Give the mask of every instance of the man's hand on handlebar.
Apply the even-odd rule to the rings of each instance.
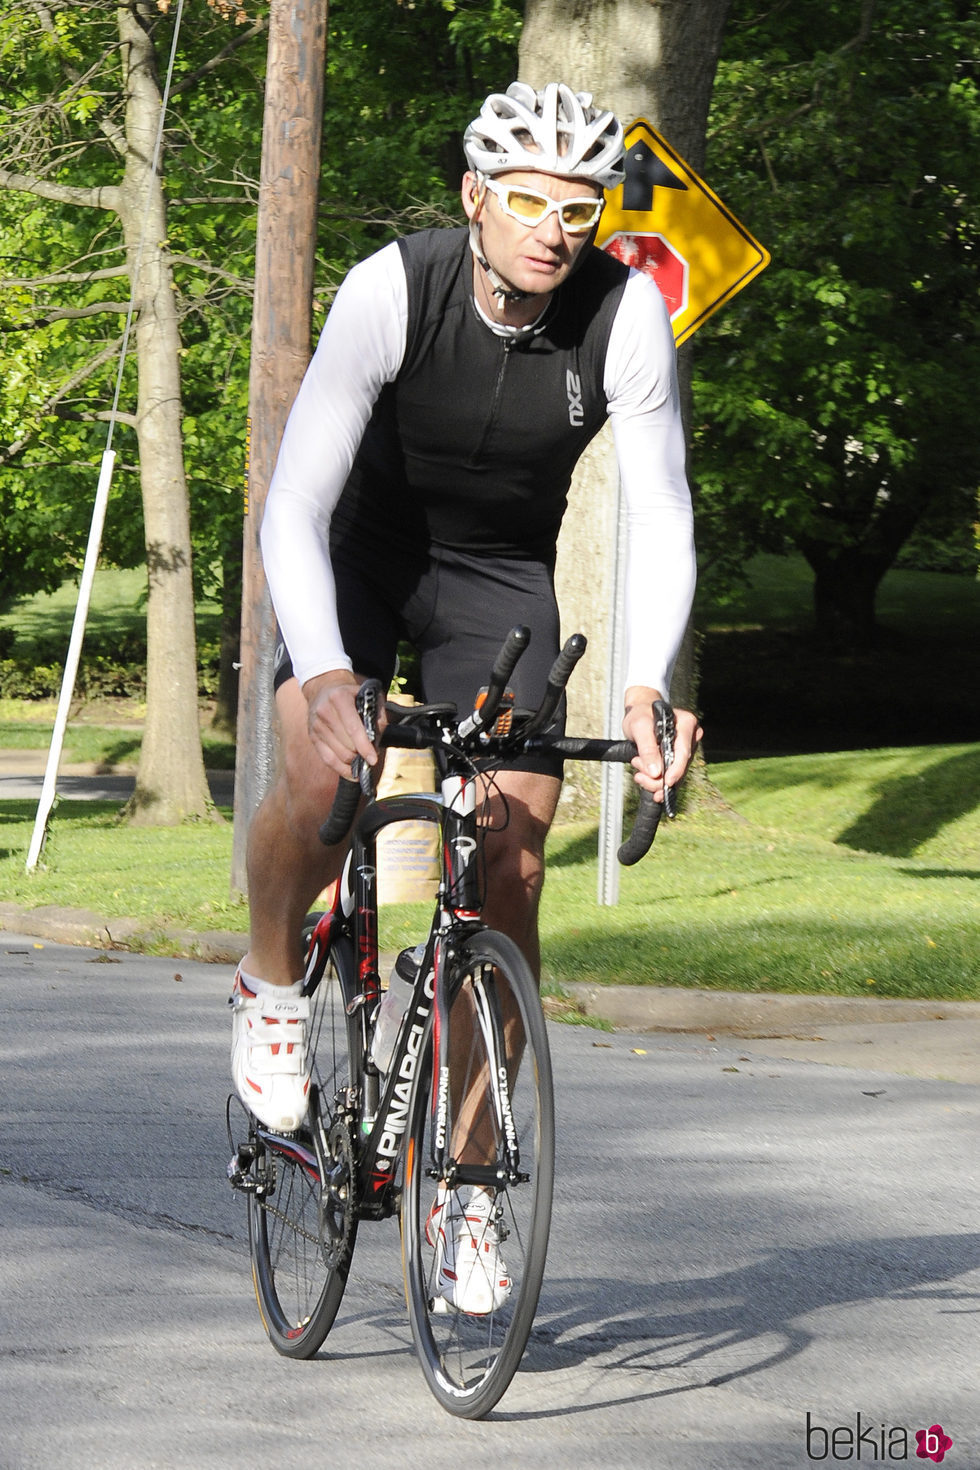
[[[355,697],[362,681],[347,670],[334,670],[315,677],[303,684],[303,692],[308,704],[308,727],[311,741],[326,765],[339,775],[349,780],[351,776],[351,763],[358,754],[372,767],[378,762],[378,753],[368,736],[355,705]],[[379,733],[385,726],[383,701],[376,717]]]
[[[626,691],[623,735],[637,746],[638,753],[632,762],[637,784],[651,793],[658,803],[664,802],[664,766],[663,755],[656,737],[653,703],[662,699],[660,692],[650,688],[633,686]],[[674,709],[676,728],[673,744],[673,759],[667,774],[667,785],[674,788],[682,781],[704,732],[697,718],[690,710]]]

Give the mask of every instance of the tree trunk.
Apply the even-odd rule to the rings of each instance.
[[[157,13],[147,0],[136,0],[117,9],[126,91],[126,162],[120,193],[120,213],[138,314],[136,333],[138,380],[137,424],[148,574],[147,637],[147,713],[135,790],[126,811],[132,822],[164,825],[213,811],[203,765],[198,711],[196,652],[188,498],[181,439],[180,342],[171,270],[166,250],[166,214],[161,179],[151,168],[162,102],[150,29]]]
[[[537,88],[557,79],[594,94],[597,104],[613,109],[627,128],[640,115],[658,129],[697,172],[703,167],[707,115],[729,0],[527,0],[520,49],[520,75]],[[597,731],[604,726],[610,656],[608,607],[613,581],[612,571],[617,472],[609,428],[592,445],[575,475],[560,541],[556,578],[564,633],[581,629],[591,636],[590,678],[574,678],[569,689],[569,722],[577,730]],[[676,667],[671,695],[676,704],[694,708],[697,696],[696,640],[690,628]],[[690,424],[691,360],[689,345],[680,353],[679,370],[684,421]],[[597,789],[598,778],[590,767],[575,771],[576,799]]]
[[[626,125],[639,116],[647,117],[697,172],[703,167],[708,106],[730,0],[527,0],[520,49],[520,76],[538,88],[553,80],[561,80],[580,90],[592,91],[598,104],[612,108]]]
[[[819,542],[807,542],[800,547],[814,573],[814,609],[818,635],[829,648],[847,652],[867,650],[875,642],[878,629],[875,608],[878,587],[891,562],[890,558],[870,554],[858,547],[841,547]]]

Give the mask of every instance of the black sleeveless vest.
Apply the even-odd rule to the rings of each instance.
[[[380,543],[406,550],[440,546],[469,552],[531,558],[552,564],[572,471],[583,450],[605,421],[607,410],[603,381],[608,338],[627,277],[627,267],[590,245],[582,262],[555,294],[543,330],[517,343],[498,337],[477,314],[472,295],[472,255],[465,229],[426,231],[399,241],[408,283],[407,346],[397,379],[382,390],[333,519],[333,543],[366,552]]]

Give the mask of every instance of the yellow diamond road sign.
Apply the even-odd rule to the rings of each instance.
[[[682,343],[719,307],[764,269],[771,257],[717,197],[644,118],[633,122],[625,134],[626,172],[624,184],[609,192],[595,242],[624,262],[652,274],[667,302],[676,344]]]

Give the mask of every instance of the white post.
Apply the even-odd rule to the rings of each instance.
[[[54,728],[26,866],[27,873],[35,869],[43,847],[48,819],[55,798],[57,775],[80,656],[91,593],[102,536],[115,456],[115,451],[108,449],[103,452],[101,467],[77,602]]]
[[[624,589],[626,561],[626,523],[621,484],[617,476],[615,510],[616,540],[612,595],[612,608],[606,719],[606,738],[622,739],[622,705],[625,651]],[[619,866],[617,852],[622,840],[623,795],[625,767],[618,763],[604,763],[601,768],[599,850],[597,901],[600,906],[616,906],[619,894]]]

